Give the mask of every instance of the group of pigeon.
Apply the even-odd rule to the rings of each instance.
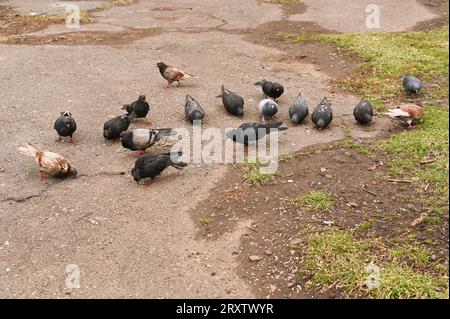
[[[113,140],[120,139],[123,147],[136,152],[140,155],[131,171],[132,178],[137,182],[148,179],[152,180],[169,166],[180,169],[188,165],[181,161],[182,152],[156,154],[158,155],[145,154],[145,150],[164,137],[176,135],[176,130],[171,128],[150,129],[142,128],[128,130],[135,119],[146,118],[150,111],[150,106],[146,99],[145,95],[140,95],[138,99],[130,104],[123,105],[122,109],[126,113],[110,119],[104,123],[103,136],[106,140]],[[254,84],[262,87],[263,96],[258,104],[258,108],[262,121],[257,123],[243,123],[238,127],[226,133],[227,137],[246,146],[252,145],[267,134],[275,130],[287,130],[280,121],[273,121],[279,109],[276,99],[284,93],[283,85],[263,79]],[[44,173],[56,177],[77,177],[77,170],[68,163],[63,156],[35,146],[25,142],[23,146],[18,148],[19,153],[28,156],[33,157],[40,167],[39,175],[42,181],[45,177]],[[73,136],[77,128],[77,124],[70,112],[66,111],[61,113],[53,125],[58,135],[57,142],[69,137],[69,143],[75,143]],[[222,99],[223,106],[229,114],[240,117],[244,115],[244,98],[221,85],[221,93],[216,97]],[[384,114],[397,118],[406,123],[409,129],[422,115],[422,106],[411,104],[406,104],[390,110]],[[317,106],[311,114],[311,119],[317,129],[324,129],[332,122],[333,116],[331,101],[325,97]],[[288,113],[290,120],[293,125],[301,124],[309,114],[309,109],[306,101],[300,92],[289,108]],[[156,62],[162,76],[167,82],[167,89],[174,81],[180,86],[182,80],[194,76],[162,62]],[[186,93],[185,102],[185,118],[191,122],[200,121],[205,117],[205,111],[198,101]],[[355,106],[353,114],[355,119],[359,124],[367,125],[371,122],[374,114],[372,106],[369,101],[363,99]],[[422,84],[419,79],[409,76],[403,76],[403,86],[406,92],[416,94],[421,90]]]

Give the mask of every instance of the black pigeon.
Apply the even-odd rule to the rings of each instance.
[[[145,152],[146,149],[152,146],[155,142],[159,141],[163,137],[168,136],[176,134],[176,131],[170,128],[164,128],[162,129],[135,129],[131,131],[123,131],[120,135],[122,142],[122,146],[133,151],[140,151]]]
[[[367,124],[371,122],[372,120],[373,114],[373,110],[372,106],[370,102],[366,100],[361,100],[354,109],[353,113],[355,118],[358,123],[363,124]]]
[[[61,113],[60,117],[56,120],[54,124],[54,128],[57,132],[59,137],[58,137],[57,141],[61,141],[63,137],[70,137],[69,141],[70,143],[74,143],[73,136],[74,132],[76,131],[77,125],[70,112],[66,111],[65,112],[61,112]]]
[[[270,99],[263,99],[259,102],[258,107],[258,109],[260,114],[263,118],[264,120],[269,119],[276,115],[278,111],[278,106],[276,102],[274,100]]]
[[[323,129],[329,125],[331,123],[333,115],[332,113],[331,102],[325,97],[316,108],[313,113],[311,117],[313,122],[315,125],[317,129]]]
[[[280,83],[268,81],[267,82],[264,78],[263,80],[256,82],[255,85],[262,86],[263,93],[267,96],[272,97],[270,98],[276,99],[281,96],[284,92],[284,88]]]
[[[300,92],[296,99],[290,107],[289,110],[289,116],[291,120],[292,124],[297,124],[302,123],[307,116],[309,112],[308,106],[305,100],[302,97]]]
[[[243,144],[246,146],[253,144],[256,144],[256,141],[263,138],[267,134],[273,131],[278,131],[287,130],[286,126],[281,128],[282,122],[275,122],[273,123],[247,123],[241,124],[238,128],[230,130],[225,135],[232,140],[237,143]]]
[[[124,131],[126,131],[133,120],[134,119],[134,115],[133,113],[129,115],[124,115],[118,116],[109,120],[104,123],[103,134],[104,138],[109,140],[116,139],[120,138],[120,134]]]
[[[128,115],[131,115],[131,113],[135,113],[135,118],[145,118],[147,115],[150,109],[149,103],[146,100],[146,99],[145,95],[140,95],[138,99],[132,103],[131,104],[127,104],[122,107],[122,109],[126,111]]]
[[[134,168],[132,168],[131,173],[134,179],[138,184],[140,180],[147,178],[153,179],[161,174],[166,168],[170,166],[180,169],[187,166],[187,163],[181,162],[180,159],[183,153],[179,152],[177,153],[167,153],[156,155],[146,154],[141,156],[136,160]]]
[[[227,112],[234,115],[241,116],[244,114],[244,99],[240,96],[233,92],[227,89],[222,85],[221,90],[221,94],[216,97],[221,97],[222,99],[223,104]]]
[[[414,77],[408,76],[403,76],[403,87],[406,92],[411,93],[417,93],[421,90],[422,86],[422,81]]]
[[[195,120],[200,120],[204,118],[205,114],[205,113],[201,105],[192,97],[188,94],[186,94],[185,103],[185,117],[192,122]]]

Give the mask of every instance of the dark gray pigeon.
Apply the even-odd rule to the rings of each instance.
[[[192,97],[188,94],[186,94],[185,103],[185,118],[192,122],[195,120],[200,120],[204,118],[205,114],[205,113],[201,105]]]
[[[122,146],[133,151],[137,151],[143,153],[148,148],[165,136],[175,135],[176,131],[170,128],[164,128],[162,129],[135,129],[131,131],[123,131],[120,135],[122,142]]]
[[[69,137],[69,143],[74,143],[73,136],[73,135],[76,130],[77,126],[75,121],[70,112],[66,111],[62,112],[54,124],[54,129],[57,131],[58,137],[57,141],[61,141],[63,137]]]
[[[289,110],[289,116],[291,120],[292,124],[298,124],[302,123],[309,113],[307,102],[303,99],[300,92],[297,97],[296,99],[290,107]]]
[[[124,131],[126,131],[133,120],[135,115],[133,113],[129,115],[125,114],[120,116],[118,116],[109,120],[104,123],[103,134],[104,138],[109,140],[116,139],[120,138],[120,134]]]
[[[264,79],[263,80],[256,82],[255,85],[261,86],[262,90],[265,95],[274,99],[276,99],[281,96],[284,92],[284,87],[280,83],[268,81]]]
[[[231,139],[237,143],[243,144],[246,146],[256,144],[257,140],[261,139],[267,134],[273,131],[280,131],[287,130],[286,126],[281,128],[282,122],[276,122],[274,123],[247,123],[241,124],[238,128],[230,130],[226,134],[227,138]]]
[[[358,123],[363,124],[367,124],[371,122],[372,120],[373,114],[373,110],[372,106],[370,102],[366,100],[361,100],[354,109],[353,113],[355,118]]]
[[[274,100],[270,99],[263,99],[259,102],[258,106],[259,112],[261,116],[262,116],[264,120],[269,119],[276,115],[278,111],[278,106],[276,102]]]
[[[131,175],[138,184],[140,180],[148,178],[153,179],[161,174],[166,168],[170,166],[180,169],[187,166],[187,163],[181,162],[180,159],[183,153],[180,152],[176,153],[167,153],[156,155],[146,154],[139,157],[136,161],[134,166],[131,171]]]
[[[409,76],[403,76],[403,87],[406,92],[411,93],[417,93],[421,90],[422,86],[422,81],[417,78]]]
[[[138,99],[132,103],[131,104],[127,104],[122,107],[122,109],[126,111],[129,116],[132,112],[133,113],[135,114],[135,118],[145,118],[147,115],[150,109],[150,105],[149,104],[146,100],[146,96],[144,95],[140,95]]]
[[[331,123],[333,115],[332,113],[331,102],[325,97],[319,104],[314,111],[311,117],[311,118],[317,129],[323,129],[329,125]]]
[[[233,92],[227,89],[222,85],[221,90],[221,94],[217,96],[222,98],[223,105],[227,112],[234,115],[241,116],[244,114],[244,99],[240,96]]]

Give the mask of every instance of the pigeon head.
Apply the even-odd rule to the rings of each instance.
[[[160,71],[165,69],[167,66],[166,64],[160,61],[158,61],[156,65],[160,70]]]
[[[124,110],[129,114],[132,113],[133,109],[130,104],[124,104],[122,108]]]
[[[137,170],[135,169],[137,168],[132,168],[131,173],[131,174],[133,177],[134,181],[136,181],[138,183],[140,180],[141,179],[139,175],[139,171]]]
[[[318,129],[322,129],[326,127],[326,123],[325,123],[324,119],[319,119],[316,124],[316,126]]]
[[[192,121],[198,120],[202,120],[203,116],[200,111],[196,110],[191,113],[190,117]]]
[[[78,173],[76,169],[74,167],[70,166],[69,165],[68,176],[70,176],[74,178],[76,177]]]
[[[138,99],[140,101],[145,101],[146,100],[146,96],[144,95],[140,95]]]
[[[127,137],[133,133],[129,131],[124,131],[120,133],[120,138],[123,139]]]

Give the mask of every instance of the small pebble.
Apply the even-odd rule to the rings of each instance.
[[[260,256],[254,255],[250,255],[249,257],[249,261],[252,262],[256,262],[262,259],[262,257]]]

